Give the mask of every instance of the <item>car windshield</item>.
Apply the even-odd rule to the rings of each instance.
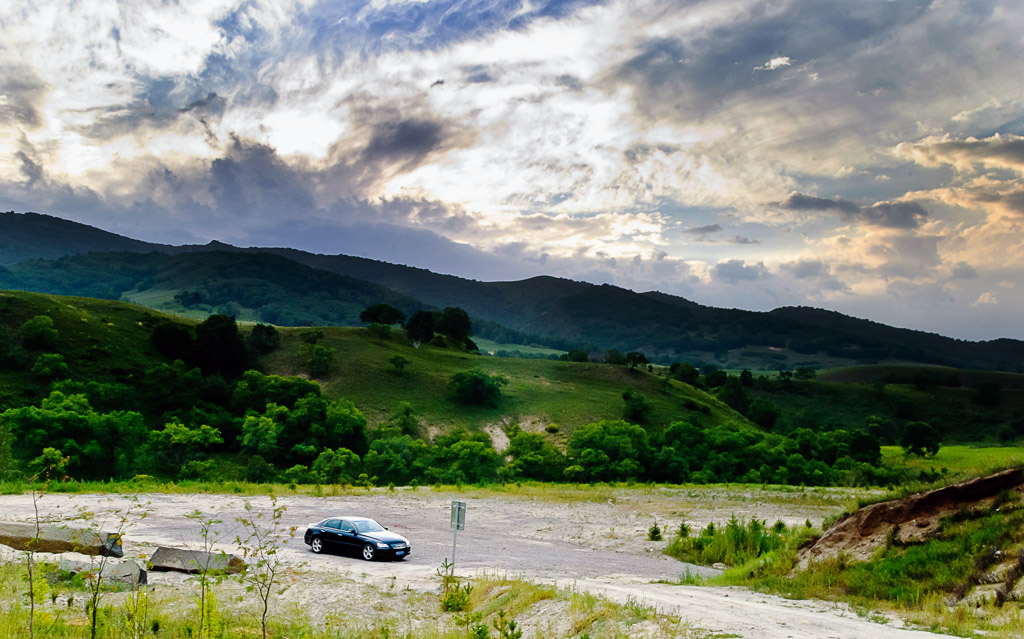
[[[380,524],[373,520],[364,520],[360,521],[355,521],[354,523],[358,532],[364,533],[369,532],[377,532],[385,530]]]

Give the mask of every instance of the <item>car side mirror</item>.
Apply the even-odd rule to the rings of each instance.
[[[389,529],[388,527],[384,527],[385,530],[389,530]]]

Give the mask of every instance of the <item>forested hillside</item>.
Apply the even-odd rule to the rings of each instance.
[[[657,370],[631,359],[619,364],[485,357],[440,332],[422,343],[409,341],[403,330],[378,323],[367,328],[277,329],[266,324],[239,327],[231,316],[214,315],[197,324],[119,302],[3,291],[0,295],[0,473],[25,476],[56,467],[63,476],[85,479],[126,478],[143,473],[181,479],[247,478],[254,481],[413,483],[538,479],[552,481],[735,481],[821,484],[886,482],[902,471],[880,467],[879,437],[861,424],[822,432],[806,429],[787,434],[760,428],[743,416],[758,414],[744,403],[740,378],[715,374],[683,382],[688,366]],[[714,396],[699,389],[709,382],[717,388]]]

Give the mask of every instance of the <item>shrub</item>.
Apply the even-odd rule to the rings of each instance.
[[[458,402],[471,405],[496,406],[501,398],[501,386],[508,385],[508,379],[501,374],[489,375],[479,370],[471,370],[457,373],[452,376],[448,386],[449,393]]]
[[[653,541],[662,541],[662,533],[660,528],[656,522],[648,529],[648,540]]]

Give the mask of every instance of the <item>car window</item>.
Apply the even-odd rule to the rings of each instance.
[[[356,521],[356,527],[358,531],[363,533],[368,532],[379,532],[385,530],[382,526],[375,521],[371,520]]]
[[[340,527],[343,532],[355,532],[355,528],[351,522],[346,521],[342,521]]]
[[[326,521],[323,525],[327,528],[331,528],[336,529],[340,527],[341,520],[336,519],[331,519]]]

